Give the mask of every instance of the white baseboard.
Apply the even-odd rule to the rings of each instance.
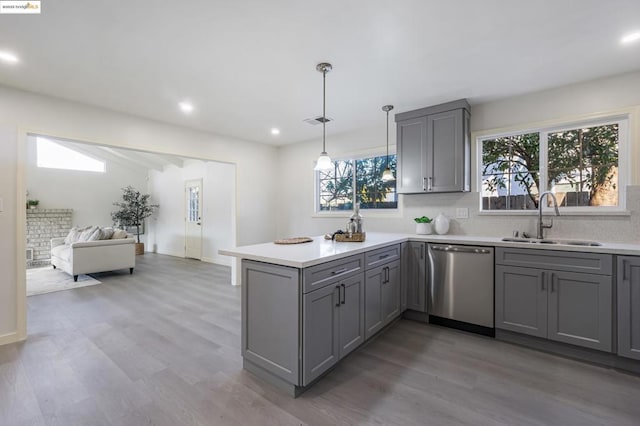
[[[201,260],[204,262],[212,263],[224,266],[232,267],[232,259],[227,257],[223,257],[207,258],[203,257]]]
[[[13,333],[3,334],[5,335],[0,335],[0,346],[12,343],[18,342],[26,339],[20,339],[18,333],[16,332],[11,332]]]

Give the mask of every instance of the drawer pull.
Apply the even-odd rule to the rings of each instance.
[[[341,269],[337,269],[339,270],[332,271],[332,275],[342,274],[343,273],[347,271],[347,268],[343,268]]]
[[[390,254],[383,254],[385,255],[381,255],[379,258],[379,260],[385,259],[386,258],[390,256]]]

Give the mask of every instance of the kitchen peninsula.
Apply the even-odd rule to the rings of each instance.
[[[640,254],[640,246],[628,244],[602,244],[598,246],[578,246],[566,244],[534,244],[524,241],[504,241],[500,238],[451,235],[420,235],[377,233],[368,233],[366,241],[361,243],[327,241],[322,237],[315,237],[311,243],[292,245],[261,244],[222,250],[220,254],[237,257],[242,261],[240,276],[242,288],[242,351],[243,367],[293,396],[299,395],[352,351],[397,319],[408,308],[427,319],[425,285],[427,278],[426,251],[427,243],[476,245],[487,245],[499,248],[496,264],[511,255],[518,256],[520,262],[553,253],[553,259],[567,259],[555,268],[563,269],[592,267],[587,262],[597,262],[599,280],[606,284],[595,290],[587,274],[570,276],[571,282],[555,282],[555,286],[564,286],[573,295],[571,300],[558,299],[560,315],[574,316],[567,324],[579,324],[582,335],[563,342],[587,348],[589,354],[605,354],[615,361],[625,352],[632,358],[640,354],[639,347],[620,348],[639,330],[615,327],[617,323],[624,323],[638,315],[636,306],[623,310],[629,318],[616,317],[615,304],[629,304],[627,300],[614,300],[615,270],[622,268],[624,277],[638,281],[640,269],[633,262]],[[419,279],[410,270],[409,256],[412,247],[417,247],[425,266]],[[511,322],[496,320],[496,329],[501,328],[501,338],[524,336],[530,327],[519,329],[503,325]],[[609,307],[594,315],[590,305],[570,305],[576,296],[585,296],[584,302],[597,306],[605,301]],[[571,334],[566,330],[556,330],[555,334],[539,335],[549,340],[564,341],[555,337]],[[412,293],[422,298],[419,308],[412,308]],[[576,277],[585,277],[585,286],[576,285]],[[627,368],[634,370],[639,364],[632,360]],[[546,287],[532,281],[533,289]],[[580,315],[589,315],[590,321],[584,321]],[[618,345],[613,344],[616,331]],[[496,301],[501,300],[496,288]],[[594,324],[586,328],[580,324]]]

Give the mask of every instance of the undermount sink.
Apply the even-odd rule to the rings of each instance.
[[[567,245],[578,246],[593,247],[602,246],[602,244],[598,242],[582,240],[561,240],[541,239],[523,238],[511,237],[502,238],[502,241],[507,242],[527,243],[536,244],[552,244]]]

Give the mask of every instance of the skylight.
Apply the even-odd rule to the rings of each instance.
[[[105,162],[96,159],[61,145],[43,137],[37,137],[37,167],[82,171],[99,172],[105,172]]]

